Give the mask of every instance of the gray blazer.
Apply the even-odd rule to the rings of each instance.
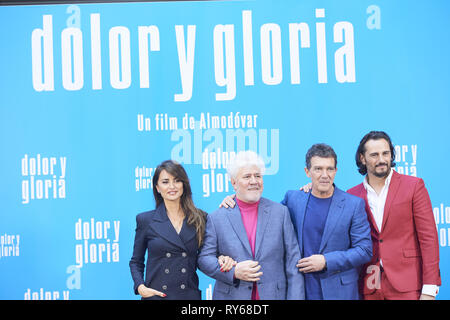
[[[301,256],[296,236],[287,207],[262,197],[259,204],[255,246],[255,259],[253,257],[248,238],[242,220],[240,211],[237,205],[233,208],[221,208],[208,215],[204,243],[198,257],[198,266],[202,272],[216,280],[212,299],[226,300],[233,299],[250,300],[253,283],[233,278],[234,268],[228,272],[221,272],[217,259],[218,255],[226,255],[231,257],[236,261],[254,260],[259,262],[263,274],[257,283],[258,293],[261,300],[304,300],[304,280],[296,265]]]

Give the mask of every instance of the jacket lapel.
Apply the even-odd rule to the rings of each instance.
[[[256,230],[255,249],[255,258],[256,258],[259,251],[265,230],[269,220],[270,220],[271,211],[269,209],[269,203],[263,198],[261,198],[260,201],[258,208],[257,226]]]
[[[367,191],[363,184],[361,184],[361,192],[359,197],[364,199],[365,204],[366,208],[366,212],[373,230],[375,230],[379,235],[380,231],[379,229],[378,231],[378,227],[373,216],[372,210],[370,210],[369,201],[369,199],[367,199]]]
[[[363,184],[361,182],[359,190],[359,194],[354,194],[357,196],[361,198],[365,201],[365,208],[368,218],[369,221],[372,228],[372,230],[376,231],[377,234],[379,234],[379,231],[373,216],[373,214],[368,203],[367,191],[366,190]]]
[[[185,218],[184,222],[183,220],[183,225],[181,230],[179,234],[179,239],[180,237],[183,243],[183,244],[187,244],[190,240],[196,236],[196,233],[195,226],[187,223],[188,218]]]
[[[301,201],[304,199],[298,199],[298,201],[296,201],[296,208],[293,210],[297,209],[298,215],[295,217],[297,221],[296,222],[297,236],[299,244],[301,256],[303,257],[303,226],[306,209],[308,202],[310,198],[311,192],[309,192],[304,196],[306,197],[306,201]]]
[[[250,245],[245,228],[243,224],[240,210],[237,204],[236,204],[234,208],[232,208],[230,213],[227,216],[234,231],[240,240],[250,256],[252,256],[252,253]]]
[[[164,203],[161,203],[157,208],[153,217],[153,220],[150,226],[153,230],[156,233],[166,240],[175,245],[185,250],[186,248],[180,237],[175,230],[172,224],[167,215]],[[183,224],[185,224],[186,223],[184,220]],[[183,225],[183,229],[186,226]],[[183,232],[183,230],[180,231]]]
[[[331,202],[326,221],[320,246],[319,251],[321,253],[331,234],[338,223],[343,211],[345,198],[341,195],[342,191],[336,187],[335,188],[334,193]]]
[[[394,169],[389,186],[388,192],[384,209],[383,215],[382,226],[381,230],[383,230],[386,222],[388,218],[390,212],[390,208],[394,200],[399,189],[400,183],[399,175]]]

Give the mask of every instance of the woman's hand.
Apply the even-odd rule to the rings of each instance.
[[[137,288],[139,294],[144,298],[148,298],[154,296],[166,297],[166,294],[163,293],[153,289],[147,287],[143,284],[141,284],[140,286],[139,284],[138,290]]]
[[[221,272],[227,272],[231,270],[237,263],[238,262],[234,261],[231,257],[222,255],[218,257],[218,261],[221,268]]]

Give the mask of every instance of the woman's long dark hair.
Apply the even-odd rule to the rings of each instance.
[[[156,188],[157,183],[159,179],[160,173],[164,170],[175,178],[181,180],[183,184],[183,193],[180,200],[181,209],[187,217],[187,223],[194,226],[196,230],[197,237],[199,248],[203,242],[206,222],[206,213],[195,206],[192,199],[192,193],[188,176],[182,165],[172,160],[165,160],[156,169],[152,180],[153,188],[153,192],[156,204],[156,207],[165,202]]]

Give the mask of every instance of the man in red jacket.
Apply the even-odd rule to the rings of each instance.
[[[361,174],[366,175],[363,182],[346,192],[364,198],[366,205],[366,210],[370,224],[373,244],[373,259],[362,270],[360,285],[365,299],[373,300],[386,299],[434,299],[441,284],[439,268],[439,248],[437,232],[430,199],[422,179],[400,174],[393,170],[395,157],[393,145],[388,135],[381,131],[372,131],[362,138],[356,154],[356,162]]]

